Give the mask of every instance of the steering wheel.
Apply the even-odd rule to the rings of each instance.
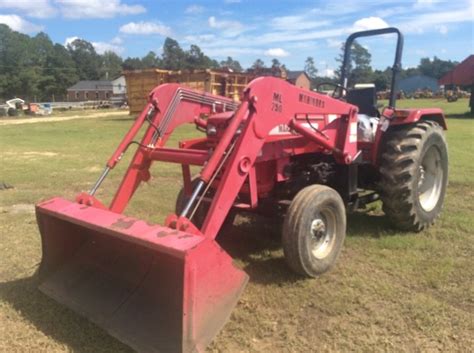
[[[316,86],[317,91],[320,91],[320,87],[324,85],[327,85],[335,87],[332,93],[331,96],[335,98],[341,98],[341,92],[343,91],[347,92],[347,88],[339,84],[332,82],[320,82],[322,83],[318,83]],[[339,93],[336,97],[337,92],[339,92]]]

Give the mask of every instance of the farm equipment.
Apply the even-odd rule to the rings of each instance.
[[[278,78],[260,77],[251,82],[245,90],[240,105],[226,98],[196,91],[174,84],[165,84],[157,87],[150,93],[147,104],[107,163],[105,170],[89,192],[79,194],[74,202],[57,197],[36,206],[37,217],[42,239],[43,257],[40,269],[41,291],[86,316],[122,341],[139,351],[182,352],[203,351],[227,320],[247,282],[249,276],[233,265],[231,257],[214,241],[231,210],[281,215],[284,219],[282,233],[283,248],[289,267],[302,276],[314,277],[330,269],[339,255],[346,233],[346,214],[380,198],[388,218],[401,229],[419,231],[431,225],[441,211],[447,180],[447,151],[443,133],[446,126],[441,109],[395,109],[395,73],[400,67],[403,39],[396,28],[353,33],[347,40],[340,84],[335,85],[333,97],[296,87]],[[389,105],[380,113],[376,107],[374,87],[354,89],[348,87],[346,77],[352,43],[357,37],[394,33],[398,38]],[[168,215],[162,227],[122,214],[140,184],[150,179],[150,167],[155,160],[182,165],[184,185],[177,198],[175,214]],[[136,152],[110,205],[106,206],[93,196],[109,172],[114,168],[131,145],[137,145]],[[167,142],[176,127],[189,122],[205,134],[201,137],[180,142],[179,148],[168,147]],[[193,179],[189,168],[194,165],[203,166],[199,175]],[[134,140],[143,124],[148,124],[140,142]]]

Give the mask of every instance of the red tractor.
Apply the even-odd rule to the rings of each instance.
[[[380,199],[385,213],[395,226],[403,230],[420,231],[431,225],[441,212],[448,178],[448,159],[444,131],[447,127],[441,109],[396,109],[395,104],[395,84],[402,54],[403,38],[396,28],[353,33],[346,42],[341,83],[336,85],[332,96],[299,88],[277,78],[265,77],[255,79],[246,88],[240,105],[227,98],[194,91],[175,84],[165,84],[155,88],[149,95],[148,103],[108,162],[103,173],[90,192],[78,195],[74,203],[58,197],[37,205],[37,218],[42,237],[41,290],[58,301],[87,316],[119,339],[140,351],[187,352],[202,351],[225,323],[245,286],[248,276],[233,265],[231,257],[214,240],[226,218],[235,210],[277,214],[283,218],[282,240],[285,257],[291,269],[304,276],[312,277],[322,274],[333,266],[341,250],[346,233],[346,213]],[[398,39],[388,107],[377,110],[375,87],[349,88],[346,77],[352,43],[357,37],[396,33]],[[155,160],[182,165],[184,185],[177,198],[176,213],[167,216],[164,226],[151,224],[122,214],[140,183],[150,180],[150,167]],[[107,207],[94,197],[96,190],[132,144],[137,146],[136,152],[111,204]],[[204,134],[200,137],[180,142],[179,149],[165,144],[175,129],[184,123],[192,123]],[[191,165],[203,166],[199,176],[192,178]],[[149,124],[140,141],[134,141],[143,124]]]

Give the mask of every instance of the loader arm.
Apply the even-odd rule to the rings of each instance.
[[[245,92],[243,102],[230,123],[213,154],[201,173],[201,180],[205,183],[209,182],[219,162],[236,134],[240,124],[244,124],[241,134],[237,138],[236,144],[225,166],[225,170],[217,189],[201,231],[207,237],[215,238],[221,226],[249,173],[254,166],[255,161],[269,134],[275,127],[286,125],[316,144],[320,145],[323,149],[333,153],[340,163],[349,164],[357,157],[357,107],[324,95],[297,87],[277,78],[266,77],[256,79],[250,83]],[[305,126],[305,119],[297,118],[310,115],[323,117],[321,134]]]
[[[114,168],[130,145],[143,124],[148,121],[150,125],[143,136],[118,189],[109,208],[112,212],[122,213],[141,182],[149,180],[150,176],[149,169],[152,163],[149,152],[165,145],[169,137],[178,126],[188,123],[193,123],[202,114],[208,114],[220,111],[231,111],[236,109],[237,103],[228,98],[217,96],[202,92],[198,92],[182,87],[177,84],[167,84],[156,87],[150,94],[148,103],[107,163],[104,173],[107,174],[109,170]],[[81,193],[77,200],[82,203],[87,200],[94,205],[98,200],[91,200],[90,196]],[[102,175],[98,180],[99,186],[103,179]],[[97,190],[97,183],[93,190]]]

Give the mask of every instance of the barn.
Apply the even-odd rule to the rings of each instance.
[[[470,93],[471,91],[469,106],[470,104],[471,114],[474,114],[474,55],[470,55],[464,60],[450,71],[443,76],[438,82],[443,85],[448,85],[465,86],[470,87]]]

